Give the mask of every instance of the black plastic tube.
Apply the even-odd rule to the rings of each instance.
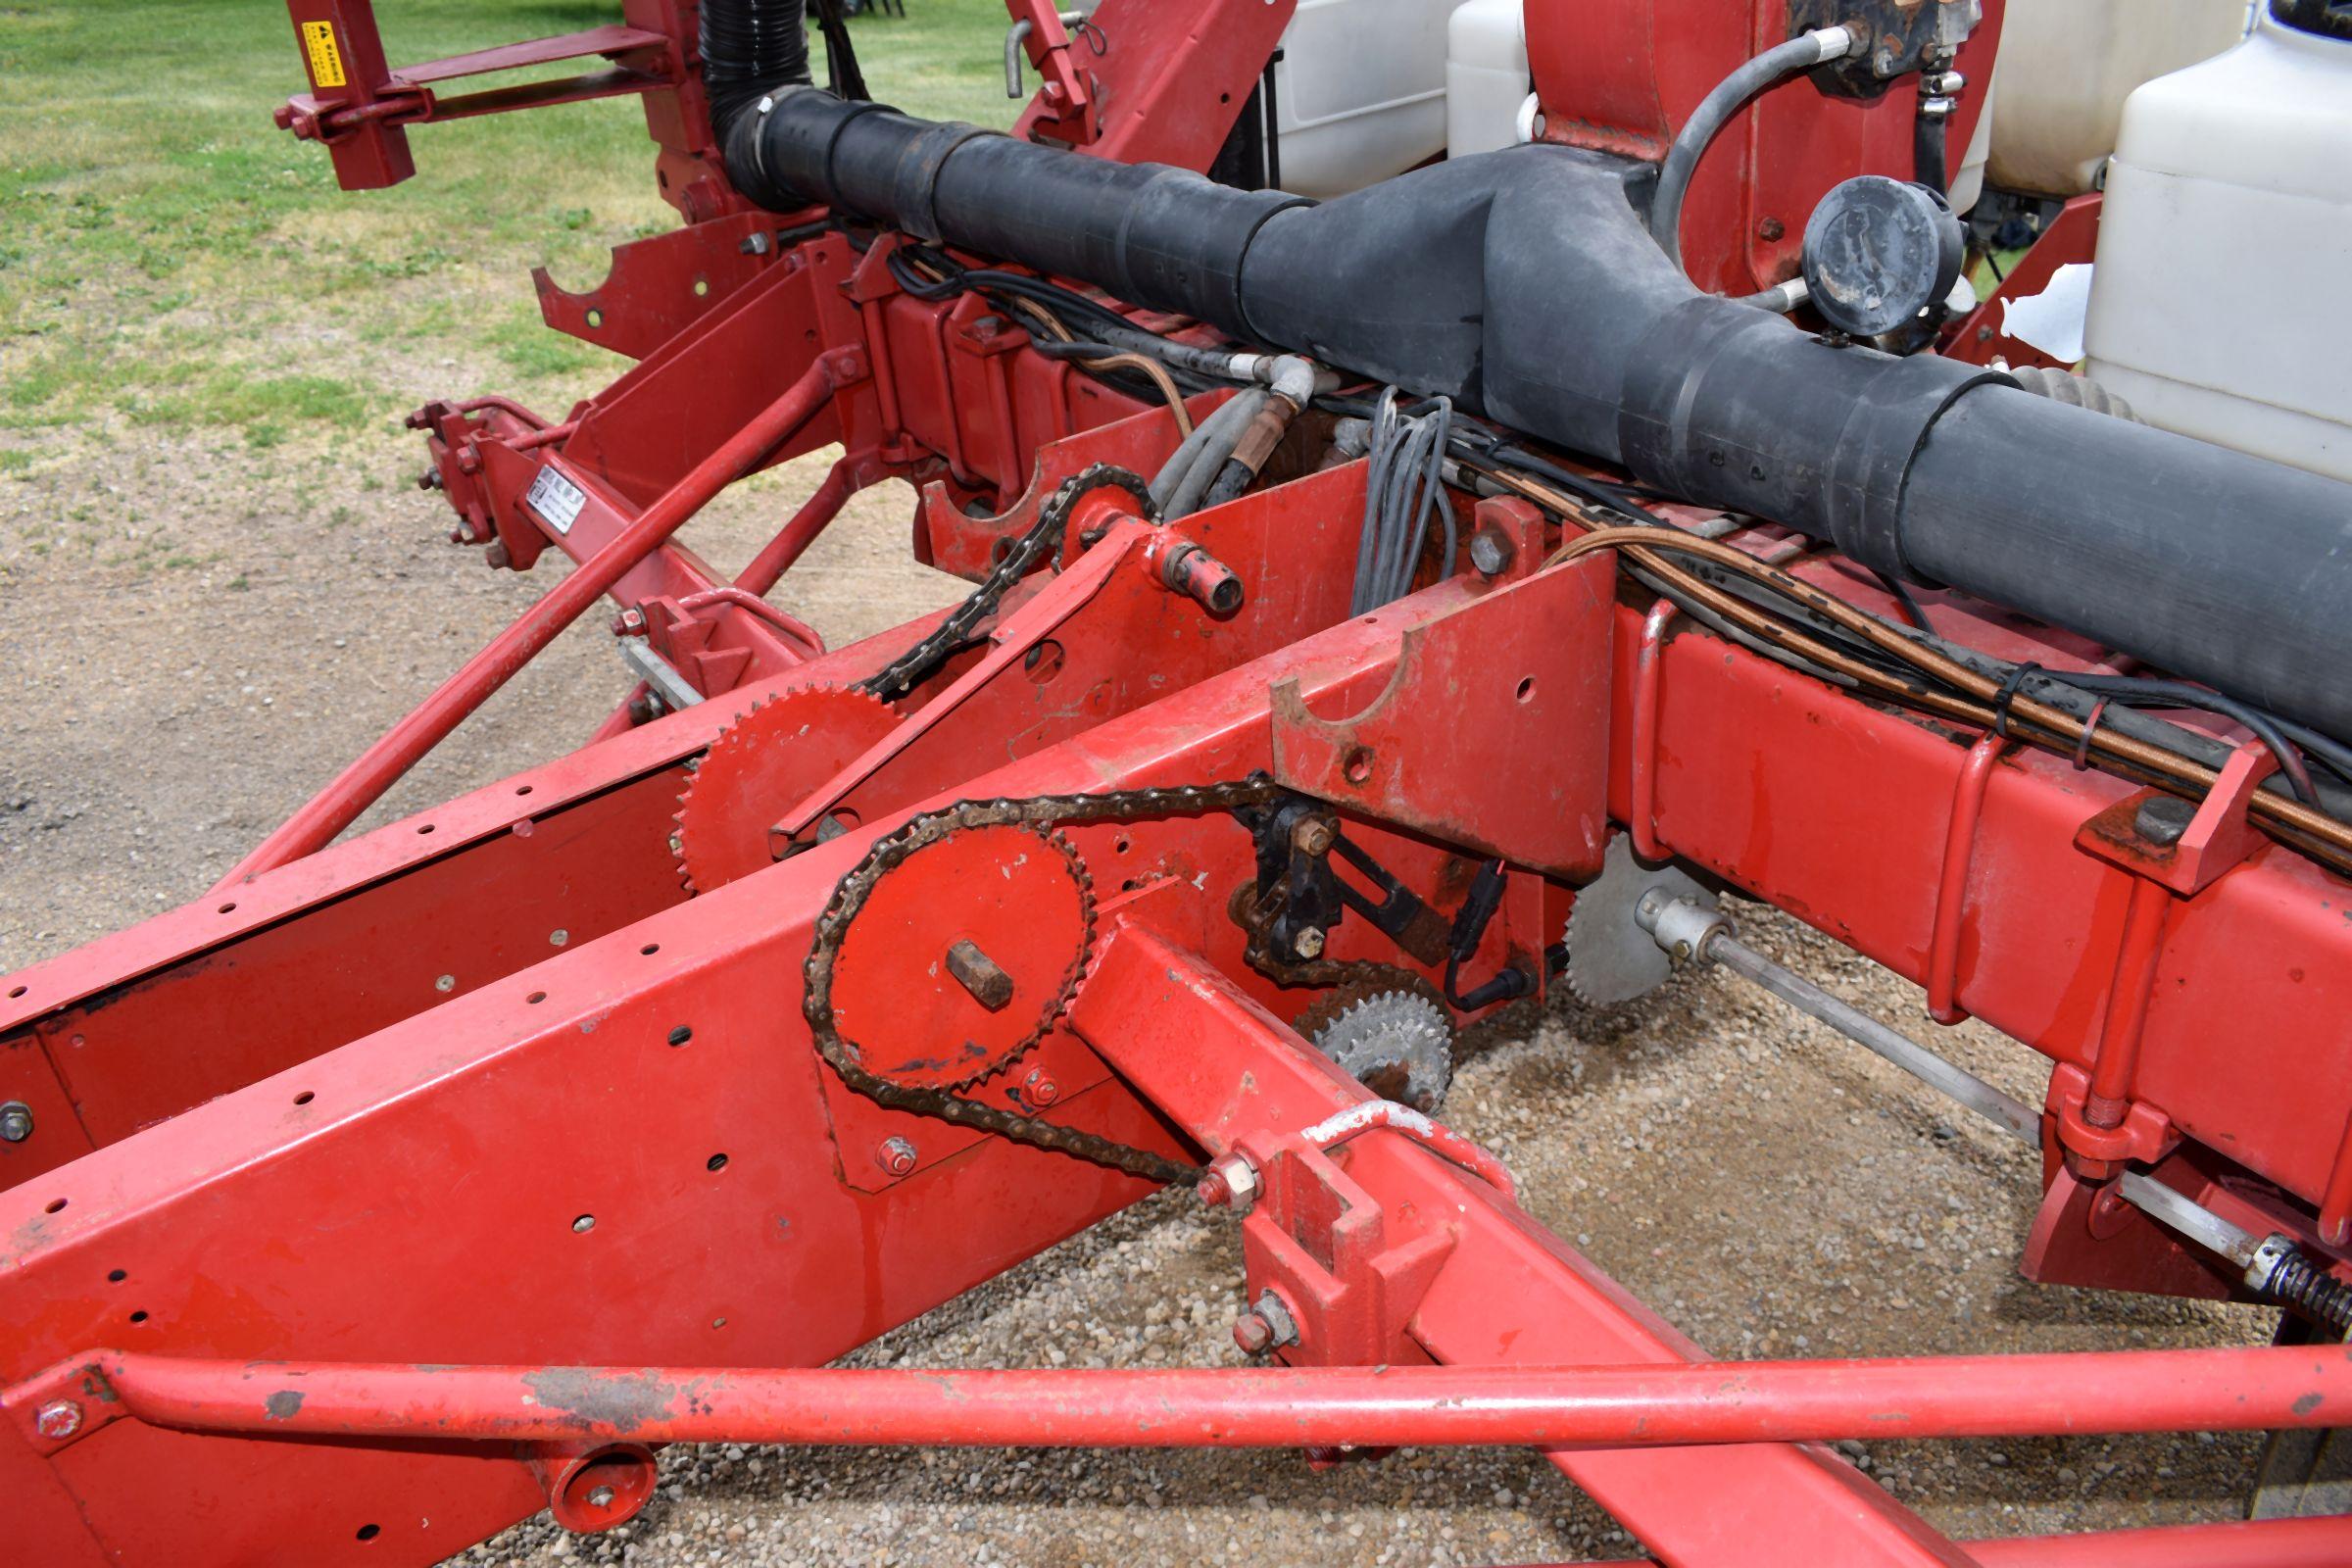
[[[806,0],[707,0],[701,9],[699,43],[713,130],[722,147],[746,109],[770,90],[810,82],[806,28]]]
[[[1680,224],[1684,202],[1700,158],[1727,122],[1759,93],[1842,54],[1851,41],[1834,46],[1827,32],[1844,33],[1842,28],[1807,33],[1774,46],[1738,67],[1702,99],[1676,136],[1661,167],[1650,221],[1650,233],[1667,256],[1681,267]]]

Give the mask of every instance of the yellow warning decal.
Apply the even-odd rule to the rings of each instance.
[[[339,88],[346,85],[346,74],[342,56],[330,21],[300,23],[299,30],[307,55],[310,74],[315,86],[320,89]]]

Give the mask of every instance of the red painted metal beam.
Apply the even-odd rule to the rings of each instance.
[[[695,466],[598,554],[580,565],[453,675],[244,858],[216,887],[216,892],[321,849],[640,561],[724,488],[755,469],[779,443],[822,410],[837,388],[862,374],[862,358],[854,350],[835,350],[820,358],[760,415]]]
[[[1320,1177],[1324,1215],[1339,1214],[1345,1224],[1351,1254],[1370,1252],[1371,1273],[1386,1275],[1368,1292],[1359,1277],[1333,1278],[1344,1228],[1339,1218],[1315,1228],[1284,1213],[1286,1183],[1275,1182],[1243,1224],[1252,1296],[1277,1282],[1298,1320],[1301,1342],[1285,1352],[1291,1360],[1318,1360],[1339,1348],[1358,1361],[1458,1365],[1596,1364],[1657,1369],[1703,1360],[1700,1350],[1492,1187],[1401,1136],[1384,1129],[1365,1133],[1348,1146],[1345,1169],[1310,1151],[1298,1189]],[[1552,1447],[1546,1457],[1675,1568],[1962,1568],[1969,1559],[1932,1528],[1827,1447],[1752,1443],[1721,1447]],[[1106,944],[1071,1013],[1072,1024],[1134,1087],[1213,1154],[1245,1152],[1271,1175],[1295,1130],[1361,1102],[1366,1091],[1279,1025],[1207,963],[1160,935],[1130,923]]]
[[[2352,1360],[2339,1348],[2267,1347],[2080,1353],[1619,1366],[1289,1366],[1247,1369],[981,1370],[711,1367],[544,1367],[223,1361],[102,1350],[79,1357],[69,1381],[93,1392],[90,1406],[71,1398],[77,1435],[110,1409],[163,1427],[202,1432],[416,1440],[773,1444],[797,1446],[1669,1446],[1894,1438],[1975,1438],[2331,1426],[2352,1406]],[[22,1414],[36,1397],[17,1390],[0,1401]]]

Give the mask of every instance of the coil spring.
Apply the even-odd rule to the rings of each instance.
[[[2352,1288],[2312,1263],[2298,1251],[2289,1250],[2278,1257],[2262,1287],[2263,1293],[2343,1336],[2352,1334]]]

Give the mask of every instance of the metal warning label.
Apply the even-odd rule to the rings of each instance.
[[[343,59],[330,21],[300,23],[299,30],[306,53],[310,74],[315,86],[320,90],[346,86],[347,78]]]
[[[585,493],[552,466],[542,468],[533,481],[525,497],[526,504],[560,534],[567,534],[587,500]]]

